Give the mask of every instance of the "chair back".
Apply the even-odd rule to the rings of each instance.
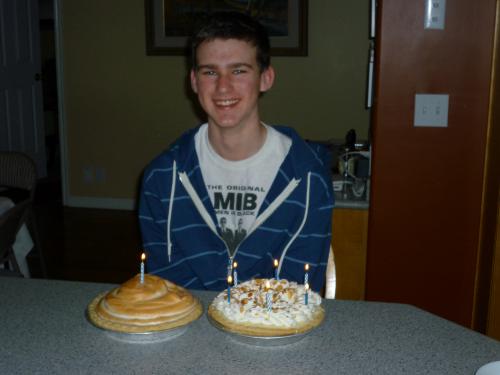
[[[333,249],[331,245],[330,247],[327,266],[326,273],[325,296],[326,299],[334,299],[336,294],[336,269]]]
[[[44,256],[38,230],[37,219],[33,207],[36,186],[37,184],[37,171],[35,163],[31,157],[24,153],[9,151],[2,151],[0,154],[0,188],[6,188],[5,192],[0,190],[0,194],[8,197],[19,205],[24,202],[22,205],[28,213],[22,214],[22,222],[26,222],[29,231],[34,243],[34,251],[39,255],[42,276],[47,278],[47,273]],[[10,236],[8,241],[2,237],[2,250],[6,243],[13,239]]]
[[[8,152],[0,152],[0,186],[10,188],[14,188],[26,190],[30,192],[30,198],[33,199],[37,178],[36,166],[33,160],[26,154],[19,152]]]
[[[27,214],[30,201],[28,200],[20,203],[11,208],[0,216],[0,265],[8,261],[12,263],[16,271],[19,271],[13,250],[13,245],[16,240],[17,233],[24,222]]]

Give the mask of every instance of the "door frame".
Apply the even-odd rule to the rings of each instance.
[[[65,102],[64,79],[64,56],[63,49],[62,0],[54,0],[54,26],[55,30],[56,58],[57,80],[58,100],[59,126],[59,134],[61,173],[62,201],[64,206],[66,206],[68,202],[69,190],[68,167],[68,151],[67,134],[66,119]]]

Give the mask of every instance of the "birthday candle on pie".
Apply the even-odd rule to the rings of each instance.
[[[305,305],[308,305],[308,295],[309,285],[307,282],[304,286],[305,290],[304,299]]]
[[[234,282],[234,286],[237,286],[238,282],[237,273],[237,269],[238,263],[235,261],[233,264],[233,274]]]
[[[266,303],[267,311],[270,312],[271,312],[272,306],[272,301],[271,297],[270,284],[268,279],[266,282]]]
[[[230,303],[231,297],[231,289],[232,277],[230,274],[227,279],[228,286],[227,289],[227,299],[228,303]]]
[[[144,282],[144,278],[145,266],[144,262],[146,257],[145,253],[142,253],[141,255],[140,272],[140,283],[143,284]]]
[[[275,274],[275,279],[278,280],[279,280],[278,270],[278,266],[279,264],[277,259],[274,259],[274,260],[273,264],[274,262]]]
[[[308,282],[308,278],[309,264],[305,264],[305,271],[304,280],[304,284],[307,284]]]

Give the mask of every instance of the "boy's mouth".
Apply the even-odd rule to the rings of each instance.
[[[236,99],[225,99],[221,100],[215,100],[214,102],[217,107],[230,107],[235,105],[240,100]]]

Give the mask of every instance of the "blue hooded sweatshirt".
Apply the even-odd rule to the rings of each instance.
[[[219,291],[227,287],[227,277],[234,260],[238,262],[238,281],[259,277],[272,278],[275,274],[273,259],[279,260],[278,273],[280,278],[303,283],[305,264],[309,264],[309,284],[312,289],[318,291],[323,288],[331,238],[331,225],[334,196],[329,171],[318,150],[307,143],[292,129],[287,127],[274,127],[292,140],[292,145],[274,180],[258,213],[255,224],[235,250],[232,258],[224,240],[203,179],[195,147],[194,136],[199,128],[188,130],[172,145],[149,164],[144,174],[140,199],[139,214],[144,249],[147,254],[147,272],[158,275],[186,288],[213,290]]]

